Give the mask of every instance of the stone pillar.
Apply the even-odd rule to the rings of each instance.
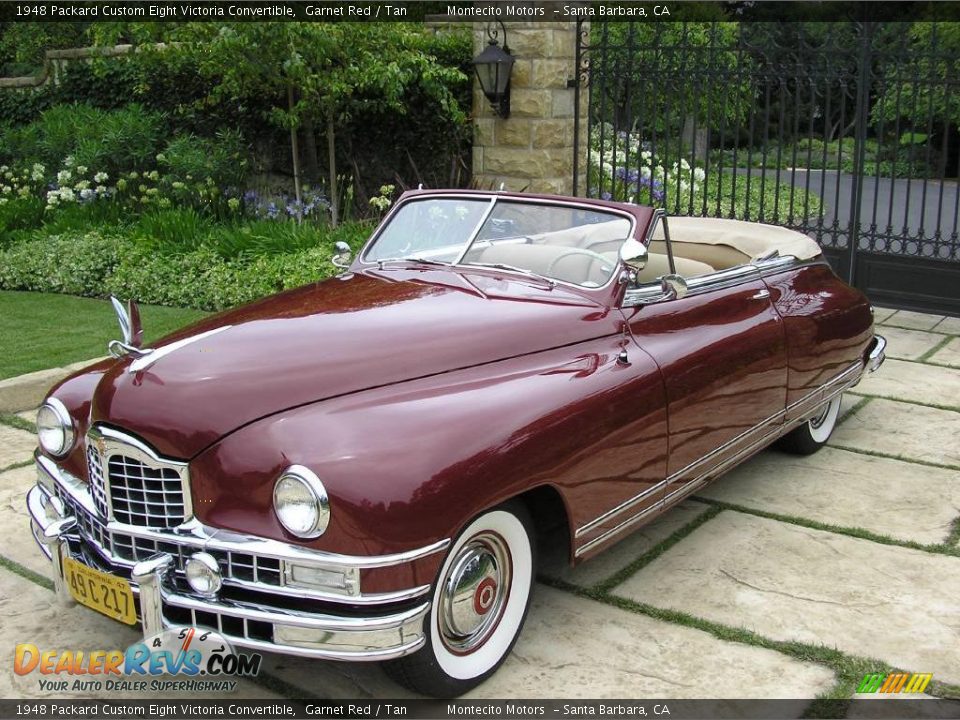
[[[572,194],[574,146],[574,89],[567,84],[576,77],[576,22],[505,22],[509,51],[516,59],[511,78],[511,112],[508,120],[496,117],[474,76],[473,112],[475,128],[473,151],[473,183],[479,189],[499,189],[502,182],[505,190],[563,194]],[[474,25],[474,54],[482,51],[487,42],[484,23]],[[585,139],[587,100],[583,89],[581,101],[581,141]],[[585,144],[581,142],[581,187],[585,177]]]

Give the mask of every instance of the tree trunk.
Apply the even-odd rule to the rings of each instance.
[[[312,183],[318,179],[320,175],[316,132],[313,120],[308,117],[304,119],[302,126],[303,134],[304,174],[308,181]]]
[[[327,124],[326,129],[328,156],[331,222],[333,227],[337,227],[339,220],[339,202],[337,182],[336,155],[335,157],[335,140],[334,117],[333,112],[329,111],[327,115]]]
[[[297,129],[292,123],[290,131],[295,192],[296,199],[299,205],[301,201],[300,164],[298,134]],[[288,84],[288,105],[292,115],[294,107],[294,92],[292,84]]]

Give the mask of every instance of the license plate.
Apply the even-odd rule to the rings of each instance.
[[[70,558],[64,558],[64,578],[72,596],[76,601],[113,619],[132,625],[137,621],[133,594],[129,584],[126,580],[92,568]]]

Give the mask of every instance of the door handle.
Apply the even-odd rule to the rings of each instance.
[[[750,298],[753,299],[766,299],[770,298],[770,293],[768,290],[764,289],[759,291]]]

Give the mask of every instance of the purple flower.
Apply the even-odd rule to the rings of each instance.
[[[611,193],[605,191],[601,193],[601,199],[607,201],[611,200],[613,198],[612,197]]]

